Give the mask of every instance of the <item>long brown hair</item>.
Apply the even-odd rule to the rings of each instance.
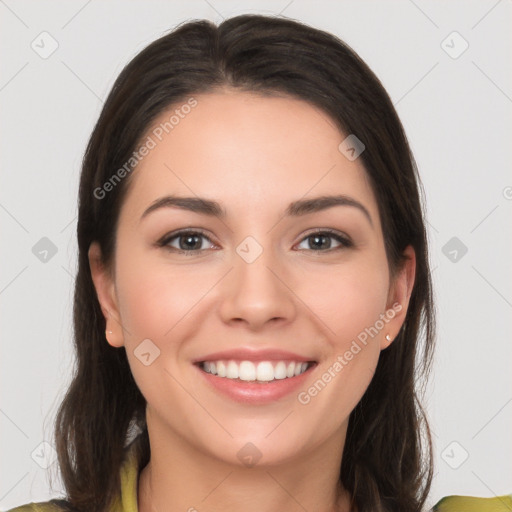
[[[105,266],[112,268],[118,216],[132,174],[115,184],[104,198],[97,192],[130,158],[154,119],[170,106],[185,101],[192,96],[224,87],[270,95],[284,94],[305,101],[325,111],[344,134],[354,134],[366,145],[361,157],[377,199],[391,274],[401,268],[403,248],[411,244],[416,254],[416,279],[404,325],[391,346],[382,352],[373,379],[361,400],[351,414],[341,466],[340,481],[353,497],[353,504],[359,512],[394,511],[413,512],[422,510],[431,485],[433,467],[430,431],[420,404],[421,386],[431,369],[434,335],[434,314],[424,215],[420,199],[421,183],[405,134],[392,102],[377,77],[349,46],[334,36],[291,19],[246,14],[228,19],[218,26],[203,19],[182,24],[144,49],[122,71],[108,96],[85,152],[79,190],[78,241],[78,269],[74,297],[74,340],[76,359],[72,382],[56,416],[55,442],[69,510],[104,512],[120,490],[119,472],[127,440],[137,428],[140,433],[140,456],[143,466],[149,461],[150,451],[145,415],[146,402],[133,379],[124,348],[114,348],[105,340],[105,323],[90,273],[88,250],[93,240],[100,243]]]

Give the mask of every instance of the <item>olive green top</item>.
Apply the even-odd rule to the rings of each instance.
[[[482,498],[467,496],[459,496],[455,495],[442,498],[433,508],[430,512],[512,512],[512,494],[487,498]],[[121,490],[109,512],[138,512],[137,499],[138,477],[140,469],[135,450],[135,443],[131,443],[127,450],[127,454],[122,466],[120,474],[121,480]],[[55,499],[47,502],[31,503],[14,508],[6,512],[58,512],[62,510],[58,505],[59,500]]]

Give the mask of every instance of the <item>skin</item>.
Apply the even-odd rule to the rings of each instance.
[[[349,161],[337,148],[345,138],[326,113],[303,101],[286,97],[268,97],[227,89],[196,96],[198,103],[138,165],[120,214],[113,270],[102,266],[100,248],[93,242],[89,251],[91,272],[107,325],[109,344],[125,348],[134,377],[146,400],[151,459],[139,476],[138,501],[140,512],[186,510],[231,511],[348,510],[348,493],[337,485],[349,416],[370,383],[380,354],[397,335],[405,316],[414,281],[415,255],[411,247],[406,248],[407,261],[393,281],[390,276],[376,200],[360,159]],[[312,385],[351,346],[352,340],[397,303],[403,307],[306,406],[298,402],[296,393],[266,405],[239,404],[218,393],[201,379],[190,361],[214,351],[240,347],[279,348],[308,356],[319,362],[301,391]],[[140,221],[143,211],[157,199],[168,194],[198,196],[218,201],[227,212],[225,220],[172,207],[158,209]],[[374,225],[355,207],[339,206],[297,217],[282,217],[291,201],[336,193],[350,196],[366,206]],[[204,249],[186,256],[155,244],[164,235],[183,228],[202,228],[208,236],[188,245]],[[149,339],[160,349],[160,356],[146,367],[133,353],[142,340]],[[249,264],[235,250],[248,235],[256,239],[264,252]],[[328,227],[351,239],[354,245],[347,248],[331,237],[317,245],[308,236]],[[249,441],[263,454],[256,466],[247,468],[236,454]],[[155,120],[154,127],[167,120],[174,106]],[[179,237],[168,243],[179,249]]]

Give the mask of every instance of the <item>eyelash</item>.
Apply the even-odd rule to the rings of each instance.
[[[187,255],[193,255],[204,251],[208,249],[188,250],[184,250],[175,248],[168,245],[173,239],[186,235],[200,235],[213,243],[206,233],[198,229],[191,230],[189,229],[171,233],[166,235],[157,242],[156,246],[165,248],[171,252]],[[325,250],[301,249],[319,253],[327,253],[350,248],[354,246],[353,242],[349,238],[342,236],[339,232],[329,229],[324,229],[311,232],[301,239],[300,243],[315,235],[326,235],[329,237],[334,239],[341,244],[339,247],[332,248]]]

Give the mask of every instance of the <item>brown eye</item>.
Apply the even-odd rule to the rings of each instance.
[[[203,233],[199,231],[190,231],[183,231],[167,235],[158,242],[158,246],[167,248],[172,251],[176,251],[182,253],[186,253],[199,252],[211,248],[213,244],[209,238]],[[211,243],[204,245],[204,239]]]
[[[160,247],[163,247],[173,252],[188,254],[197,253],[215,247],[210,238],[201,231],[193,230],[176,232],[166,235],[156,244]],[[317,252],[328,252],[348,248],[354,246],[351,240],[337,232],[323,230],[311,233],[304,237],[300,244],[306,243],[307,247],[298,248],[301,250],[307,250]],[[205,246],[204,241],[210,242]]]
[[[316,252],[324,252],[346,248],[353,246],[353,243],[348,239],[337,232],[327,231],[316,231],[318,232],[311,233],[306,237],[305,237],[301,243],[307,242],[308,247],[302,248],[303,249],[312,250]],[[333,238],[339,245],[332,248],[333,243],[332,242]]]

